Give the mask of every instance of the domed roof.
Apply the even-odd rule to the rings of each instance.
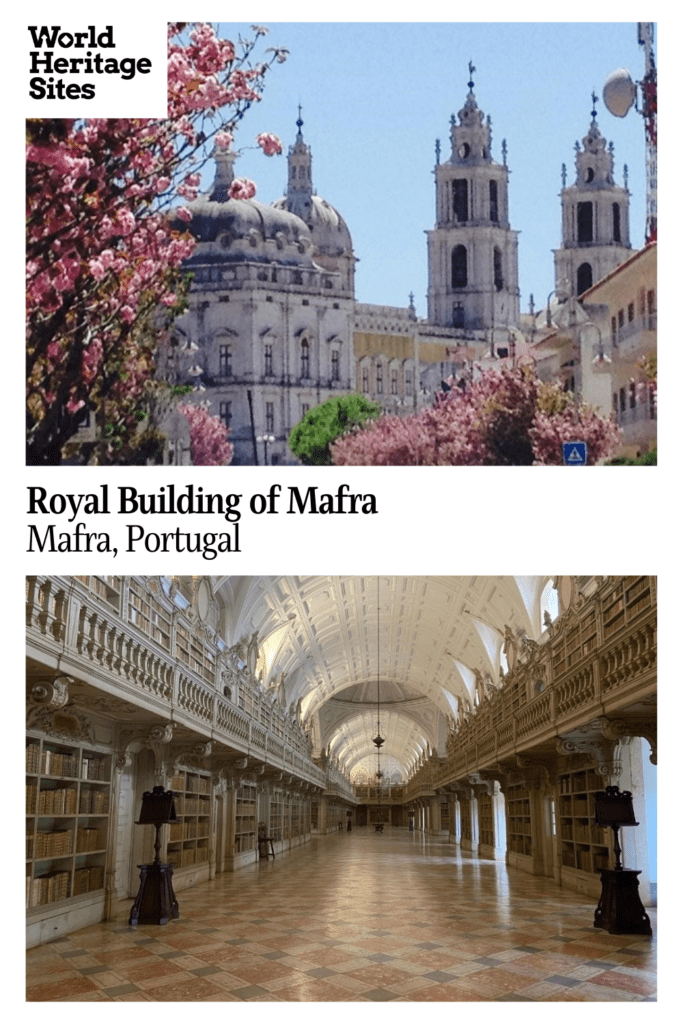
[[[187,207],[192,215],[189,224],[175,217],[174,226],[190,232],[202,246],[202,251],[197,253],[187,261],[233,262],[238,261],[271,262],[311,266],[313,245],[310,230],[304,222],[293,213],[267,205],[253,199],[229,198],[229,189],[233,178],[232,167],[237,154],[218,150],[214,155],[216,162],[216,176],[211,192],[188,203]]]
[[[301,210],[300,215],[297,219],[303,219],[310,231],[313,244],[316,250],[330,256],[338,256],[352,251],[352,241],[349,229],[340,213],[324,199],[313,193],[307,201],[307,210]],[[289,201],[287,196],[283,196],[273,204],[273,208],[280,211],[287,211]]]
[[[289,242],[302,243],[307,249],[311,243],[311,233],[301,219],[295,215],[251,199],[228,199],[224,201],[216,201],[206,194],[187,205],[192,214],[192,221],[186,226],[199,242],[211,242],[228,235],[230,241],[248,237],[256,230],[264,240],[277,239],[280,234]]]

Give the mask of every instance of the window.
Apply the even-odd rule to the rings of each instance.
[[[577,295],[582,295],[586,290],[592,286],[592,269],[590,263],[584,263],[579,266],[577,273]]]
[[[264,372],[266,376],[273,376],[273,348],[272,344],[265,344],[264,349]]]
[[[331,353],[331,379],[334,381],[340,381],[340,351],[334,348]]]
[[[274,404],[273,402],[266,402],[265,408],[266,412],[266,432],[273,433],[275,429]]]
[[[405,369],[405,385],[406,393],[412,392],[413,380],[412,371],[409,369]]]
[[[612,203],[613,227],[613,240],[616,242],[621,242],[620,219],[620,211],[618,203]]]
[[[362,369],[362,393],[369,393],[369,369],[366,365]]]
[[[577,242],[589,242],[593,241],[593,204],[590,202],[579,202],[577,205]]]
[[[624,311],[625,310],[621,309],[618,312],[618,326],[620,330],[624,325]]]
[[[623,387],[619,389],[619,411],[624,412],[626,408],[626,389]]]
[[[377,361],[376,366],[376,394],[383,394],[383,367],[381,361]]]
[[[648,315],[653,315],[656,311],[656,294],[654,290],[649,290],[647,293],[647,309]]]
[[[228,345],[221,345],[219,348],[219,376],[232,376],[232,356],[231,347]]]
[[[629,323],[633,322],[635,315],[634,303],[632,302],[628,304],[627,315],[628,321]]]
[[[501,291],[503,287],[502,258],[501,252],[498,247],[494,247],[493,254],[493,264],[494,286],[497,291]]]
[[[301,343],[301,377],[306,378],[310,377],[310,353],[308,340],[304,339]]]
[[[455,247],[452,253],[452,288],[463,288],[467,286],[467,251],[464,246],[460,245]]]
[[[498,212],[498,195],[497,182],[492,180],[489,184],[490,216],[490,220],[497,223],[499,219]]]
[[[618,341],[617,324],[616,317],[611,317],[611,332],[612,344],[616,345]]]
[[[230,428],[232,417],[231,401],[223,401],[219,403],[219,418],[226,428]]]
[[[391,395],[398,395],[398,370],[391,370]]]
[[[453,308],[453,326],[456,328],[464,328],[465,324],[465,312],[463,306],[460,304],[456,304]]]
[[[460,222],[464,222],[468,220],[468,183],[467,179],[456,179],[453,183],[453,210],[456,220]]]
[[[629,408],[634,409],[636,406],[636,384],[633,379],[629,384]]]

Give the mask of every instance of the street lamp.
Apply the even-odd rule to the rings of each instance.
[[[263,434],[257,436],[256,440],[264,443],[264,465],[268,465],[268,444],[273,443],[276,439],[273,434]]]
[[[546,325],[549,330],[552,326],[551,312],[550,305],[550,300],[553,294],[555,294],[559,304],[565,303],[570,297],[566,288],[560,287],[561,288],[551,290],[548,295],[546,305]]]

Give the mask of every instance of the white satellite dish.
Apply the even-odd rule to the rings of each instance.
[[[636,87],[627,69],[622,68],[611,73],[606,80],[603,87],[603,100],[607,108],[615,117],[625,117],[636,99]]]

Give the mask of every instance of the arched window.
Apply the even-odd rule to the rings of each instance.
[[[368,366],[362,366],[362,393],[369,393],[369,370]]]
[[[452,288],[457,289],[467,287],[467,250],[462,244],[454,248],[452,254]]]
[[[310,352],[308,340],[303,339],[301,343],[301,378],[310,378]]]
[[[620,218],[620,209],[618,203],[612,203],[613,227],[613,241],[620,243],[621,241]]]
[[[453,210],[455,218],[458,222],[466,222],[468,219],[468,183],[467,179],[457,179],[453,181]]]
[[[331,352],[331,379],[336,382],[340,380],[340,353],[338,349],[333,349]]]
[[[586,201],[577,203],[577,242],[589,242],[593,241],[593,204],[589,201]]]
[[[593,281],[592,266],[587,262],[580,265],[577,272],[577,295],[579,296],[592,286]]]
[[[381,361],[377,361],[376,366],[376,394],[383,394],[383,367]]]
[[[489,183],[490,213],[490,220],[497,223],[499,219],[498,212],[498,195],[497,182],[492,179]]]
[[[264,372],[266,376],[273,376],[273,348],[272,344],[268,343],[264,347]]]
[[[504,285],[503,281],[502,262],[502,255],[500,250],[498,247],[494,247],[493,254],[493,265],[494,285],[497,291],[501,291]]]

